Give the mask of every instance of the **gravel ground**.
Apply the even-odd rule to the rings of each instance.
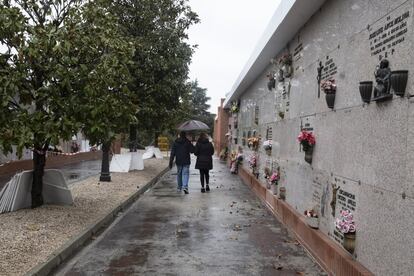
[[[145,170],[126,173],[112,173],[112,183],[100,183],[97,175],[78,182],[70,187],[74,200],[74,205],[65,207],[48,205],[33,210],[27,209],[0,215],[0,275],[22,275],[38,264],[45,261],[54,251],[94,222],[131,196],[137,190],[137,186],[141,187],[169,165],[167,160],[150,159],[145,161]]]

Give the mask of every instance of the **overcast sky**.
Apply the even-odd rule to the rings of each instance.
[[[267,26],[278,5],[281,0],[189,0],[189,3],[194,11],[199,15],[201,22],[191,27],[189,34],[190,43],[199,45],[193,56],[192,63],[190,67],[190,77],[192,80],[197,79],[201,87],[208,89],[207,93],[211,100],[209,103],[211,106],[210,111],[217,114],[217,108],[220,103],[220,98],[224,98],[226,93],[230,91],[233,85]]]

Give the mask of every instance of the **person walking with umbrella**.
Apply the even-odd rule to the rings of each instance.
[[[185,131],[181,131],[179,137],[175,141],[172,147],[169,165],[170,169],[171,169],[173,165],[174,159],[177,167],[177,191],[181,192],[182,189],[186,194],[190,193],[188,192],[189,172],[189,168],[191,163],[190,154],[194,152],[194,147],[191,142],[187,139]]]
[[[208,139],[206,133],[201,133],[198,140],[196,144],[194,153],[197,157],[195,168],[199,169],[200,173],[201,191],[203,193],[210,191],[209,184],[209,172],[213,167],[212,160],[212,156],[214,153],[214,148],[212,144]],[[206,189],[204,187],[206,183]]]

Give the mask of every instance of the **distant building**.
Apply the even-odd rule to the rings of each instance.
[[[214,122],[214,132],[213,137],[215,150],[217,155],[219,155],[221,151],[227,147],[228,145],[228,140],[226,135],[229,123],[229,115],[228,111],[224,109],[223,104],[225,99],[221,99],[221,104],[217,111],[217,115]]]

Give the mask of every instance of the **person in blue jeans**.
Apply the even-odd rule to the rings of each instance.
[[[187,139],[186,134],[183,130],[175,141],[172,147],[169,165],[170,169],[171,169],[173,165],[174,159],[177,167],[177,191],[180,192],[183,190],[185,194],[188,194],[189,169],[191,162],[190,154],[194,152],[194,147],[191,142]]]

